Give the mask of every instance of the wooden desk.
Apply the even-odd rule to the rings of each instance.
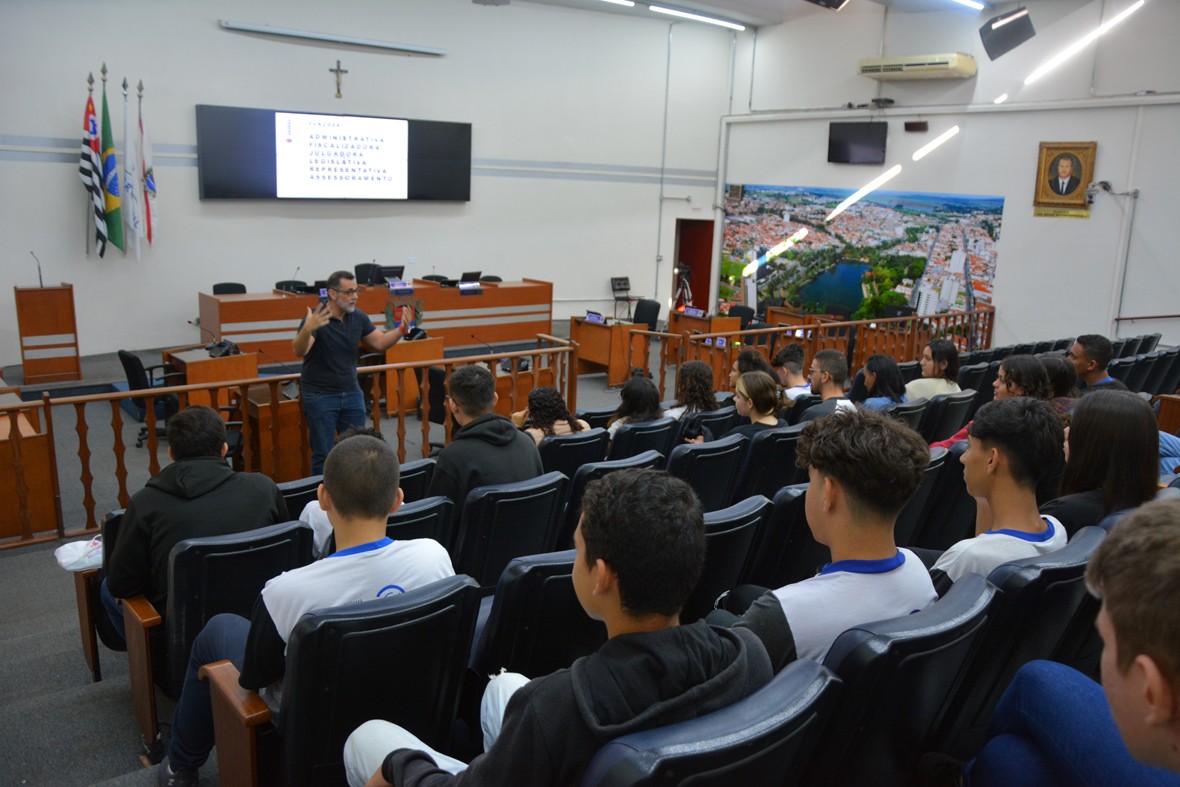
[[[33,534],[56,530],[57,525],[48,436],[40,431],[37,404],[28,402],[28,409],[22,409],[16,416],[16,424],[21,438],[20,443],[21,460],[29,510],[29,526],[26,530],[20,511],[20,502],[15,469],[16,454],[11,437],[12,429],[8,412],[0,412],[0,465],[7,469],[0,476],[0,539],[20,539],[7,544],[0,544],[0,548],[55,538],[56,534],[35,538]],[[17,405],[23,403],[15,393],[0,394],[0,405]]]
[[[164,362],[185,375],[185,383],[189,385],[251,379],[258,377],[258,362],[256,353],[242,353],[214,358],[202,347],[197,349],[169,350],[163,353]],[[191,391],[189,395],[189,404],[210,406],[216,409],[219,405],[208,391]],[[225,401],[230,401],[227,395]]]
[[[376,327],[385,329],[385,305],[415,304],[420,314],[419,324],[434,338],[442,338],[450,349],[482,349],[484,343],[526,342],[552,330],[552,283],[529,279],[517,282],[483,283],[481,294],[461,295],[458,289],[415,279],[413,296],[391,296],[385,286],[362,287],[358,307],[368,315]],[[294,361],[291,343],[307,310],[317,303],[318,296],[272,292],[228,295],[198,294],[201,325],[218,340],[226,338],[238,344],[242,350],[260,352],[264,361]]]
[[[23,376],[26,385],[81,379],[80,362],[72,284],[63,283],[59,286],[13,288],[22,359]]]
[[[444,340],[440,336],[410,342],[403,340],[389,348],[385,354],[385,364],[440,360],[444,358]],[[398,375],[396,371],[390,370],[384,373],[384,387],[386,403],[386,415],[391,417],[397,412],[405,411],[405,404],[400,402],[398,396]],[[419,394],[417,378],[413,370],[402,371],[406,403],[413,407]]]
[[[311,474],[303,470],[310,467],[310,447],[303,442],[301,402],[296,399],[280,399],[279,404],[279,443],[282,449],[276,462],[272,455],[273,437],[271,432],[273,420],[270,401],[270,388],[266,385],[250,386],[247,413],[250,423],[252,461],[246,470],[264,473],[276,482],[298,480]],[[291,519],[298,518],[300,512],[289,511]]]
[[[646,325],[630,323],[615,323],[608,325],[586,321],[585,317],[570,317],[570,339],[579,344],[577,374],[601,372],[606,370],[608,386],[620,386],[626,382],[630,369],[630,331],[634,329],[646,329]],[[642,339],[636,339],[637,344],[642,348]]]
[[[696,317],[679,312],[673,311],[670,317],[668,325],[668,332],[682,336],[686,334],[700,333],[705,334],[735,332],[739,331],[741,321],[739,317],[715,316]],[[685,344],[682,340],[678,340],[679,357],[683,359]]]
[[[779,306],[771,306],[766,308],[766,322],[772,326],[785,325],[802,325],[815,322],[815,315],[811,315],[800,312],[793,307]]]

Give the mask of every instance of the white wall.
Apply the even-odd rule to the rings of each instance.
[[[1026,88],[1022,79],[1043,61],[1103,22],[1131,4],[1130,0],[1032,0],[1028,5],[1038,35],[993,63],[982,49],[977,30],[991,14],[953,11],[900,14],[871,3],[852,3],[840,14],[802,9],[781,26],[763,29],[739,46],[741,117],[732,118],[729,144],[719,166],[726,181],[858,188],[885,168],[902,162],[904,171],[887,186],[891,189],[996,195],[1006,198],[995,288],[997,344],[1089,332],[1111,333],[1114,316],[1176,314],[1180,269],[1173,260],[1171,234],[1177,204],[1173,184],[1180,171],[1180,107],[1174,95],[1180,88],[1180,54],[1174,38],[1180,27],[1180,3],[1153,1],[1055,72]],[[1099,193],[1088,220],[1034,217],[1032,203],[1036,161],[1040,141],[1098,141],[1096,179],[1109,181],[1116,191],[1141,189],[1132,227],[1129,200]],[[882,169],[826,164],[827,123],[834,118],[869,119],[867,110],[823,112],[846,103],[861,104],[878,95],[894,98],[896,108],[876,115],[890,122],[888,160]],[[973,53],[980,65],[977,77],[965,81],[880,83],[854,74],[861,57],[949,52]],[[1180,320],[1124,323],[1119,335],[1161,331],[1169,342],[1180,342]],[[921,163],[910,163],[911,152],[956,122],[963,132]],[[930,121],[928,135],[905,134],[902,123],[915,118]],[[1121,312],[1117,298],[1123,282],[1124,237],[1131,232]],[[1173,92],[1172,97],[1127,97],[1139,91]],[[1007,91],[1009,103],[997,108],[991,101]]]

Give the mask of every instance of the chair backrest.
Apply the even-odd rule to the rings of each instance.
[[[493,588],[511,558],[553,551],[557,535],[557,527],[568,480],[564,473],[552,472],[526,481],[478,487],[470,491],[465,501],[452,555],[456,570],[471,576],[485,588]]]
[[[397,511],[387,517],[386,534],[391,538],[398,540],[408,540],[420,538],[432,538],[444,547],[450,549],[453,539],[455,503],[449,498],[444,496],[433,496],[402,505]]]
[[[1141,343],[1141,336],[1117,338],[1111,340],[1112,346],[1112,358],[1118,358],[1133,357],[1139,353],[1139,347]]]
[[[400,595],[318,611],[303,617],[292,631],[288,642],[282,706],[283,724],[281,781],[274,782],[294,786],[344,783],[343,748],[346,737],[358,726],[369,719],[385,719],[410,729],[430,746],[446,748],[458,707],[458,698],[480,601],[478,584],[459,574]]]
[[[370,285],[385,284],[386,280],[381,266],[375,263],[359,263],[354,266],[355,279],[358,284],[363,285]]]
[[[446,398],[446,385],[445,381],[446,373],[442,367],[431,367],[427,368],[427,376],[429,387],[427,402],[429,410],[429,421],[444,426],[446,422],[447,410],[445,402]]]
[[[403,503],[415,502],[424,498],[431,482],[436,463],[434,458],[424,458],[402,464],[400,468],[399,486],[403,493]]]
[[[562,472],[569,478],[573,478],[579,468],[584,464],[603,460],[610,442],[609,434],[605,428],[598,427],[570,434],[545,436],[538,445],[544,472]]]
[[[1064,548],[1049,554],[1006,563],[993,570],[987,579],[1000,590],[993,619],[989,625],[977,657],[970,664],[962,686],[951,701],[939,734],[931,749],[957,756],[972,756],[983,742],[988,722],[997,702],[1019,667],[1031,660],[1052,658],[1070,629],[1088,594],[1083,580],[1086,563],[1105,535],[1099,527],[1081,529]]]
[[[914,614],[855,627],[837,637],[823,663],[844,682],[842,695],[809,772],[808,784],[908,784],[919,757],[927,750],[948,699],[963,680],[969,659],[977,652],[991,616],[997,590],[979,575],[969,575],[957,581],[942,599]]]
[[[480,275],[479,281],[485,283],[499,283],[503,282],[503,278],[500,276],[492,274]]]
[[[1150,353],[1156,349],[1161,338],[1162,338],[1162,333],[1156,333],[1143,335],[1139,350],[1140,353]]]
[[[692,421],[708,428],[714,438],[719,438],[740,421],[735,405],[727,405],[712,411],[705,411],[682,415],[680,421],[681,427],[677,435],[676,444],[679,444],[685,425]]]
[[[323,479],[323,475],[314,475],[309,477],[276,484],[285,501],[289,516],[293,519],[298,518],[309,501],[317,499],[318,488]]]
[[[961,365],[958,374],[958,383],[961,390],[965,390],[969,389],[978,391],[987,373],[989,364],[985,362],[979,362],[968,365]]]
[[[985,404],[994,399],[994,381],[998,375],[1001,362],[998,360],[989,361],[987,370],[979,386],[976,391],[976,395],[972,414]]]
[[[755,433],[750,441],[739,477],[733,500],[742,500],[754,495],[762,495],[773,500],[778,490],[787,485],[802,482],[808,477],[806,471],[797,467],[795,463],[797,442],[806,424],[798,424],[794,426],[765,430]]]
[[[274,289],[295,293],[298,293],[307,286],[307,282],[302,280],[280,280],[275,283]]]
[[[699,787],[729,787],[736,784],[790,786],[803,784],[801,776],[817,745],[840,692],[840,681],[830,671],[813,661],[804,659],[791,663],[762,688],[730,706],[690,720],[621,737],[604,745],[591,761],[581,783],[583,787],[632,787],[636,785],[675,785],[690,784]]]
[[[740,330],[747,330],[751,321],[755,315],[755,309],[751,307],[742,305],[732,305],[728,311],[728,316],[733,317],[738,317],[740,320]]]
[[[921,531],[928,516],[938,516],[937,512],[931,510],[930,502],[936,485],[948,456],[948,448],[931,448],[931,457],[923,473],[923,479],[917,491],[898,515],[894,529],[894,537],[896,545],[906,547],[916,545],[916,537]]]
[[[1035,343],[1033,347],[1032,354],[1037,355],[1044,353],[1049,352],[1053,349],[1054,341],[1052,340],[1042,340]]]
[[[1171,364],[1161,384],[1160,393],[1165,394],[1173,394],[1180,386],[1180,357],[1176,357]]]
[[[139,357],[125,350],[118,350],[117,353],[125,374],[130,390],[144,390],[151,387],[143,362]],[[132,397],[131,400],[135,406],[142,414],[146,409],[145,400],[141,397]]]
[[[960,460],[967,447],[966,441],[961,441],[950,446],[931,495],[927,510],[928,514],[912,542],[918,547],[943,551],[959,541],[974,535],[976,516],[976,502],[967,492],[964,480],[963,467]]]
[[[929,405],[929,400],[919,397],[912,401],[894,404],[885,411],[890,416],[905,423],[918,432]]]
[[[648,331],[655,331],[660,312],[661,305],[658,301],[647,299],[641,299],[636,302],[633,317],[634,322],[640,324],[646,324]]]
[[[678,434],[680,424],[678,420],[670,418],[661,418],[653,421],[639,422],[628,422],[619,426],[612,439],[608,459],[623,459],[650,450],[655,450],[667,457],[670,453],[675,439]]]
[[[1157,353],[1141,354],[1135,356],[1135,363],[1125,382],[1129,389],[1134,392],[1145,391],[1147,379],[1156,365],[1159,358],[1163,353],[1161,351]]]
[[[417,277],[424,281],[428,281],[438,283],[447,282],[451,281],[447,276],[438,274],[430,274]]]
[[[573,543],[573,534],[580,516],[582,498],[587,484],[617,470],[626,469],[662,469],[665,463],[664,455],[653,449],[631,457],[619,460],[610,460],[588,463],[581,466],[571,480],[562,518],[563,520],[558,532],[556,547],[560,549],[572,548]]]
[[[705,513],[706,562],[702,575],[696,587],[685,603],[680,615],[681,623],[692,623],[712,611],[715,600],[723,593],[743,583],[749,571],[752,550],[763,530],[772,508],[771,501],[759,494],[722,510]]]
[[[809,408],[822,402],[822,396],[814,394],[804,394],[797,397],[794,401],[793,405],[785,409],[783,415],[791,426],[799,423],[802,416]]]
[[[245,284],[236,282],[220,282],[212,285],[212,294],[216,295],[223,294],[245,294],[247,291]]]
[[[284,572],[311,563],[313,556],[313,535],[310,526],[298,521],[290,521],[236,534],[182,540],[174,546],[169,555],[167,607],[165,616],[167,662],[163,669],[154,669],[157,682],[169,696],[178,697],[184,679],[193,640],[212,616],[221,613],[231,613],[250,618],[256,600],[266,582]]]
[[[1135,357],[1117,357],[1109,362],[1107,369],[1109,375],[1125,384],[1131,375],[1136,362]]]
[[[115,509],[104,515],[101,523],[102,545],[102,568],[104,577],[116,544],[121,522],[126,509]]]
[[[932,398],[922,425],[921,432],[924,439],[929,443],[944,440],[952,436],[967,423],[968,417],[974,408],[977,391],[968,389],[952,394],[938,395]]]
[[[919,361],[904,361],[897,364],[902,376],[903,382],[907,383],[919,378],[921,375],[921,367]]]
[[[572,579],[575,549],[512,559],[500,576],[488,618],[473,653],[471,667],[478,675],[491,675],[503,669],[531,676],[546,675],[558,669],[569,667],[577,658],[595,652],[606,640],[606,629],[602,622],[591,619],[585,612],[575,594]]]
[[[1153,395],[1172,393],[1165,389],[1165,382],[1170,376],[1171,369],[1180,355],[1180,347],[1173,347],[1166,350],[1153,350],[1152,354],[1158,354],[1156,362],[1146,378],[1143,387],[1144,391]]]
[[[699,444],[681,444],[673,448],[667,463],[667,472],[682,479],[692,486],[706,512],[723,509],[730,504],[747,449],[747,439],[744,435],[736,434],[721,439]]]
[[[805,499],[808,483],[785,486],[774,495],[772,512],[755,549],[748,577],[748,583],[770,588],[776,588],[814,576],[823,566],[831,561],[830,548],[814,540],[806,518]]]
[[[609,409],[587,410],[580,410],[576,411],[577,418],[584,420],[592,428],[606,428],[616,412],[616,407]]]

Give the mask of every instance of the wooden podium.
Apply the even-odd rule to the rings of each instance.
[[[413,341],[402,340],[386,350],[385,359],[386,364],[439,360],[441,366],[444,356],[444,340],[441,336]],[[387,370],[384,374],[384,385],[386,405],[386,417],[392,417],[395,413],[406,410],[405,405],[399,402],[398,393],[398,373],[394,370]],[[412,409],[419,394],[417,378],[413,370],[402,370],[403,382],[406,401]]]
[[[618,387],[625,383],[629,376],[632,345],[641,349],[643,345],[641,336],[631,342],[630,331],[634,329],[645,329],[646,325],[627,323],[613,323],[609,325],[588,321],[583,317],[571,317],[569,338],[579,344],[577,374],[606,372],[608,387]]]
[[[164,362],[185,375],[185,385],[252,379],[258,377],[257,353],[241,353],[213,358],[204,347],[194,349],[166,350],[163,355]],[[189,395],[189,405],[203,405],[217,408],[222,402],[213,400],[210,391],[191,391]],[[223,395],[221,399],[228,403],[230,396]]]
[[[81,377],[72,284],[64,283],[58,286],[14,288],[14,294],[21,348],[24,383],[29,384],[79,380]]]

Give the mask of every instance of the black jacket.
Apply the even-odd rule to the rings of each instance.
[[[107,587],[115,598],[129,598],[143,594],[162,615],[166,608],[168,565],[168,554],[178,542],[185,539],[242,532],[288,520],[285,501],[272,479],[257,473],[236,473],[220,458],[200,457],[175,462],[167,466],[131,498],[120,526],[118,538],[107,568]]]
[[[596,653],[578,660],[570,668],[530,682],[513,695],[506,708],[501,734],[489,751],[473,760],[467,769],[456,776],[437,768],[427,754],[406,748],[387,755],[381,772],[394,785],[493,784],[548,785],[578,784],[591,759],[602,745],[622,735],[687,720],[730,705],[765,685],[773,675],[766,651],[752,631],[716,628],[701,622],[649,633],[619,635],[607,641]]]
[[[454,501],[461,511],[469,491],[479,486],[524,481],[541,475],[544,471],[536,444],[532,438],[515,427],[510,420],[496,414],[488,414],[467,424],[454,433],[452,442],[440,452],[427,496],[442,495]]]

